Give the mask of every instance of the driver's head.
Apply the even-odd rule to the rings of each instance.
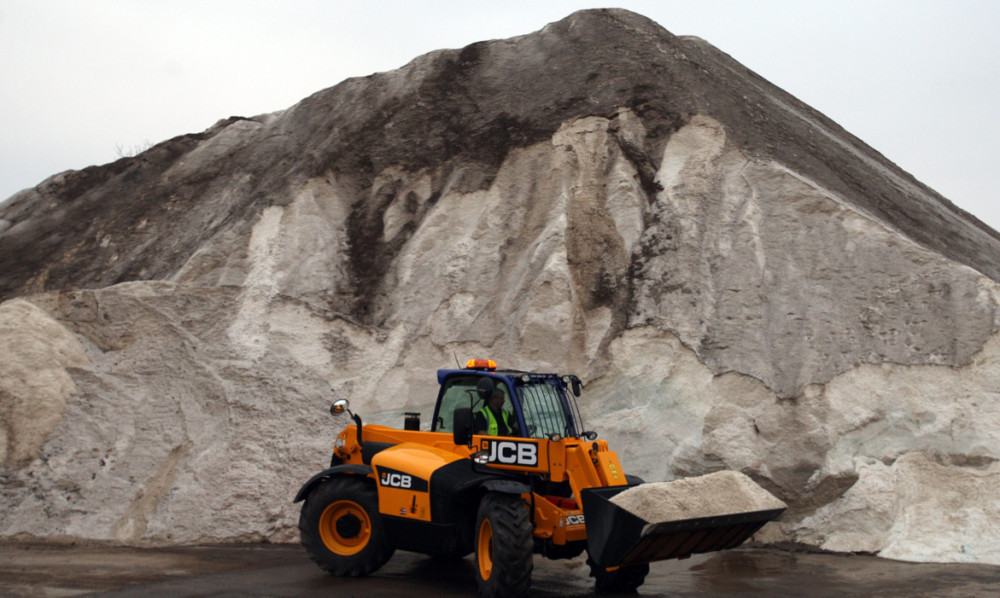
[[[505,400],[503,392],[498,387],[494,392],[489,401],[489,404],[492,408],[497,409],[501,408]]]

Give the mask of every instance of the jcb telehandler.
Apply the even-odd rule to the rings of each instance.
[[[480,596],[525,596],[529,590],[534,552],[550,558],[574,558],[585,550],[598,591],[630,591],[643,584],[650,562],[738,546],[768,521],[779,515],[784,508],[759,509],[759,505],[733,504],[730,512],[676,521],[651,521],[616,505],[614,496],[643,482],[625,473],[614,451],[592,431],[585,431],[576,401],[582,389],[578,377],[498,369],[492,360],[472,360],[462,369],[438,370],[440,388],[429,431],[420,431],[419,414],[406,413],[404,429],[362,424],[361,417],[349,411],[346,399],[331,405],[332,414],[348,413],[354,420],[336,439],[330,467],[310,478],[294,499],[303,502],[299,526],[302,544],[321,569],[338,576],[369,575],[386,563],[396,549],[459,558],[474,552]],[[500,395],[504,399],[501,412],[490,412],[488,403],[498,404]]]

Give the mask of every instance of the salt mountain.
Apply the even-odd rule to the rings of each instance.
[[[0,205],[0,461],[0,537],[91,539],[147,544],[249,540],[296,541],[297,486],[325,464],[338,424],[325,411],[332,397],[348,397],[368,422],[401,425],[403,411],[423,411],[425,427],[436,390],[435,370],[459,358],[495,357],[503,366],[577,373],[585,380],[584,416],[619,452],[629,471],[653,481],[725,469],[742,470],[792,506],[757,538],[920,561],[1000,562],[1000,235],[933,192],[837,125],[700,39],[674,36],[642,16],[619,10],[582,11],[530,35],[427,54],[396,71],[345,81],[277,114],[224,120],[203,133],[170,139],[135,157],[52,177]]]

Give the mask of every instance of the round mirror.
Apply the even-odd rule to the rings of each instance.
[[[333,415],[337,415],[344,412],[348,409],[349,405],[349,401],[346,399],[339,399],[332,404],[330,408],[330,413]]]

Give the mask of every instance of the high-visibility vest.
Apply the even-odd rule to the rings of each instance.
[[[480,412],[485,417],[488,424],[487,431],[487,435],[494,436],[499,435],[499,425],[494,415],[493,415],[492,410],[487,407],[483,407]],[[509,423],[509,415],[507,411],[501,410],[503,421],[509,431],[513,431]]]

